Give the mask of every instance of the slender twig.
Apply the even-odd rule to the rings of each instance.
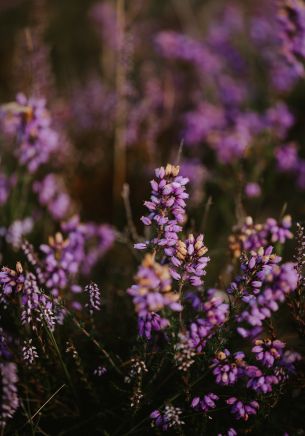
[[[44,404],[32,415],[30,419],[33,420],[41,411],[59,392],[67,385],[63,384],[60,388],[58,388]]]
[[[130,203],[130,189],[128,184],[124,183],[122,192],[122,196],[124,203],[126,214],[129,232],[134,241],[138,240],[139,238],[133,219],[131,206]]]

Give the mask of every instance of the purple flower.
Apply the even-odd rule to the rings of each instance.
[[[201,234],[195,238],[191,233],[185,241],[179,240],[178,241],[175,246],[167,249],[166,254],[170,257],[171,265],[172,265],[170,269],[172,277],[177,280],[188,281],[194,286],[198,286],[203,283],[202,278],[206,273],[205,268],[210,259],[205,255],[208,250],[204,243],[204,236]]]
[[[133,297],[133,302],[137,312],[140,317],[145,317],[148,312],[157,312],[167,307],[174,311],[181,311],[183,306],[178,302],[179,298],[179,295],[173,292],[171,286],[171,278],[169,270],[167,266],[158,264],[152,255],[147,254],[144,259],[139,269],[135,278],[136,284],[126,291]]]
[[[210,338],[215,333],[216,329],[222,325],[225,321],[228,315],[229,309],[228,304],[224,303],[221,298],[217,297],[213,295],[203,303],[201,304],[199,308],[202,313],[201,316],[206,316],[203,318],[201,317],[191,323],[190,327],[188,331],[188,336],[193,347],[197,352],[201,352],[205,345],[208,338]]]
[[[169,405],[165,406],[163,413],[158,410],[155,410],[149,415],[152,420],[152,425],[160,428],[161,430],[166,431],[171,428],[178,428],[185,423],[181,419],[180,415],[182,414],[182,410],[180,408]]]
[[[241,267],[242,273],[230,287],[229,292],[237,292],[237,288],[242,295],[241,298],[245,304],[245,308],[236,318],[238,322],[245,322],[252,327],[256,328],[262,326],[264,320],[271,317],[272,313],[278,310],[280,302],[284,301],[287,295],[296,289],[298,281],[298,276],[294,263],[287,263],[279,265],[281,258],[272,253],[272,248],[271,246],[266,249],[261,248],[256,252],[251,252],[252,257],[246,258]],[[239,326],[238,330],[241,335],[246,336],[252,334],[244,329]]]
[[[37,330],[37,324],[46,324],[48,328],[52,331],[54,330],[56,321],[55,313],[55,309],[52,301],[48,296],[44,294],[39,290],[36,278],[31,272],[26,274],[22,296],[22,308],[21,319],[22,323],[30,325],[33,330]]]
[[[253,342],[255,346],[251,349],[256,355],[256,360],[260,361],[265,367],[271,368],[275,363],[275,362],[281,358],[285,344],[278,340],[272,340],[268,339],[262,340],[258,339]]]
[[[226,386],[235,384],[242,373],[241,369],[242,369],[245,364],[244,360],[243,360],[245,356],[243,352],[238,352],[231,356],[231,353],[226,348],[222,351],[218,352],[216,356],[213,360],[212,366],[213,368],[213,373],[216,377],[216,383],[222,385]]]
[[[179,166],[175,166],[168,164],[165,168],[161,167],[155,170],[156,180],[151,180],[152,193],[149,201],[144,203],[149,212],[148,216],[143,216],[141,219],[144,224],[150,226],[153,222],[159,227],[158,236],[151,242],[163,246],[171,246],[175,244],[178,239],[177,233],[181,231],[182,229],[180,224],[184,222],[185,218],[185,199],[189,198],[185,190],[185,186],[189,180],[179,175]]]
[[[169,321],[167,319],[160,317],[160,315],[156,313],[152,312],[151,313],[147,313],[146,315],[138,317],[138,325],[139,335],[149,340],[151,339],[153,330],[154,331],[159,332],[165,329],[169,325]]]
[[[261,194],[261,190],[260,186],[256,183],[252,182],[248,183],[247,183],[245,187],[245,193],[248,198],[256,198],[260,196]]]
[[[17,368],[15,363],[9,362],[2,362],[0,365],[2,392],[1,402],[0,409],[0,427],[3,429],[6,425],[8,419],[12,418],[14,414],[18,408],[19,404],[19,400],[17,390],[17,381],[18,383]]]
[[[40,204],[46,207],[54,219],[59,220],[63,219],[67,214],[71,206],[71,199],[66,191],[62,180],[60,180],[59,176],[49,173],[45,178],[40,181],[35,181],[33,185],[33,191],[38,194],[38,197]]]
[[[21,263],[17,261],[16,267],[16,271],[6,267],[3,267],[0,272],[0,282],[2,289],[1,297],[0,301],[5,303],[7,297],[13,293],[17,293],[21,291],[24,287],[25,277]]]
[[[7,130],[14,134],[18,143],[18,148],[16,151],[16,155],[21,165],[26,165],[30,173],[36,172],[39,167],[47,162],[52,154],[59,148],[58,134],[51,128],[51,119],[49,113],[46,108],[46,102],[42,99],[31,98],[27,99],[23,94],[18,94],[16,100],[16,104],[8,105],[4,109],[8,118],[11,117],[6,123]]]
[[[216,407],[215,400],[216,402],[219,398],[216,394],[212,393],[211,393],[204,395],[201,399],[200,397],[196,397],[192,400],[191,407],[199,411],[207,412],[211,409],[215,408]]]
[[[246,421],[248,420],[250,414],[251,415],[256,415],[259,408],[259,405],[257,401],[252,401],[248,404],[244,403],[240,400],[239,400],[235,397],[230,397],[227,401],[226,399],[227,404],[231,405],[231,409],[230,410],[232,414],[234,414],[237,420],[242,419]]]
[[[273,374],[268,375],[264,374],[260,369],[254,366],[249,366],[245,368],[245,375],[248,379],[246,386],[250,388],[259,393],[267,394],[273,391],[273,385],[277,385],[280,381],[280,378]]]

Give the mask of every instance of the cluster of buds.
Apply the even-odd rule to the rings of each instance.
[[[205,255],[208,250],[204,243],[204,236],[201,234],[195,237],[191,233],[185,241],[179,240],[170,252],[170,260],[172,265],[171,270],[172,277],[177,280],[188,281],[194,286],[198,286],[203,283],[202,278],[206,273],[205,268],[210,259]]]
[[[23,359],[30,367],[34,362],[38,357],[39,357],[35,345],[32,344],[32,339],[27,340],[29,341],[24,341],[24,342],[22,349],[22,353]]]
[[[125,377],[125,383],[131,383],[131,381],[138,378],[143,376],[144,373],[148,372],[148,370],[144,361],[138,359],[132,358],[130,362],[130,368],[128,376]]]
[[[291,215],[285,215],[279,223],[273,218],[269,218],[262,224],[255,224],[252,217],[246,217],[244,223],[240,226],[235,227],[233,230],[233,234],[229,236],[229,247],[233,257],[239,258],[244,251],[258,250],[260,247],[266,248],[268,245],[276,243],[284,244],[286,240],[291,239],[293,235],[290,229],[292,225]]]
[[[189,371],[188,370],[194,362],[194,357],[196,354],[191,343],[190,344],[190,339],[186,336],[182,334],[179,334],[179,341],[175,348],[175,352],[174,357],[178,370],[179,370],[183,372]]]
[[[133,297],[135,308],[139,316],[144,316],[150,312],[157,312],[167,307],[174,311],[182,311],[182,306],[178,303],[179,295],[173,292],[171,286],[171,277],[169,269],[166,265],[161,265],[155,261],[154,256],[147,254],[142,263],[135,278],[136,284],[129,288],[127,292]]]

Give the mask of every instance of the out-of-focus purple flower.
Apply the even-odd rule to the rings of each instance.
[[[181,420],[182,409],[169,405],[165,406],[163,413],[158,410],[155,410],[149,415],[152,420],[152,425],[160,428],[161,430],[166,431],[172,428],[178,428],[182,425],[184,425],[184,421]]]
[[[38,194],[38,198],[41,205],[45,206],[50,213],[54,219],[59,220],[64,219],[68,212],[71,206],[71,200],[68,194],[65,190],[62,182],[57,175],[53,174],[48,174],[43,180],[37,181],[33,184],[33,188],[34,192]]]
[[[285,138],[289,129],[291,128],[295,121],[294,117],[288,108],[286,104],[280,101],[275,104],[274,106],[269,108],[266,113],[266,127],[272,131],[272,134],[281,139]]]
[[[167,319],[160,317],[160,315],[156,313],[152,312],[151,313],[147,313],[146,315],[138,317],[138,325],[139,335],[149,340],[151,339],[153,330],[154,331],[159,332],[163,330],[167,327],[169,326],[169,321]]]
[[[258,339],[254,341],[254,346],[252,350],[256,355],[256,360],[260,361],[263,365],[269,368],[273,366],[276,361],[280,359],[284,349],[285,345],[284,343],[278,340],[272,340],[268,339],[262,340]]]
[[[255,198],[260,197],[261,193],[261,187],[256,183],[254,182],[250,182],[246,184],[245,189],[245,193],[248,198]]]
[[[208,171],[205,166],[198,161],[194,159],[192,160],[184,160],[181,165],[181,169],[180,171],[182,176],[188,178],[190,182],[190,186],[191,190],[190,199],[191,204],[198,205],[202,201],[204,193],[204,185],[207,180],[209,176]]]
[[[17,367],[15,363],[9,362],[1,362],[0,365],[2,392],[0,411],[0,426],[2,429],[5,428],[8,419],[11,419],[18,408],[19,404],[19,399],[17,389],[18,376],[17,375]]]
[[[21,292],[24,286],[25,279],[25,275],[24,275],[22,266],[20,262],[17,262],[16,267],[16,271],[6,267],[2,267],[0,274],[0,282],[2,289],[1,297],[0,301],[5,303],[7,298],[10,294],[15,293]]]
[[[285,57],[295,70],[299,76],[304,76],[305,72],[301,60],[305,60],[305,6],[302,0],[282,0],[278,2],[279,9],[277,17],[280,25],[280,31],[279,35],[281,40],[283,53]]]
[[[294,236],[291,231],[292,221],[290,215],[285,215],[280,222],[277,221],[273,218],[269,218],[262,224],[254,224],[252,217],[247,217],[242,225],[234,228],[234,234],[229,237],[230,248],[234,257],[239,258],[243,251],[259,250],[262,247],[266,247],[272,243],[279,242],[283,244]]]
[[[275,150],[275,154],[277,162],[278,169],[283,172],[288,172],[293,171],[296,169],[298,161],[298,156],[297,147],[295,143],[289,143],[280,147]]]
[[[216,394],[212,393],[211,393],[204,395],[201,399],[200,397],[196,397],[192,400],[191,407],[199,411],[207,412],[212,409],[216,407],[215,400],[216,402],[219,398]]]
[[[243,368],[245,364],[244,360],[243,360],[245,356],[243,352],[236,352],[232,357],[229,350],[225,349],[222,351],[218,352],[212,363],[213,370],[213,374],[215,375],[217,384],[224,385],[226,386],[235,384],[242,373],[241,369]]]
[[[210,259],[209,257],[205,256],[208,250],[204,243],[204,236],[201,234],[195,238],[191,233],[185,241],[178,240],[175,246],[170,247],[165,250],[165,252],[169,257],[171,262],[171,266],[170,270],[172,277],[176,280],[189,281],[194,286],[200,286],[203,282],[202,278],[206,273],[205,268]]]
[[[40,251],[44,254],[42,262],[43,267],[42,272],[43,277],[42,279],[47,287],[51,291],[52,295],[56,297],[59,295],[59,291],[63,289],[68,285],[70,276],[75,275],[78,271],[78,263],[70,243],[69,239],[64,240],[62,233],[56,233],[55,237],[49,237],[49,244],[42,244],[40,247]]]
[[[232,414],[234,414],[237,420],[242,419],[246,421],[247,421],[250,415],[256,415],[259,408],[259,405],[257,401],[252,401],[249,403],[244,403],[240,400],[239,400],[235,397],[231,397],[225,402],[230,405],[232,405],[231,406],[230,410]]]
[[[15,249],[19,249],[21,246],[23,241],[23,237],[31,232],[34,226],[34,223],[32,218],[31,217],[27,217],[22,220],[16,220],[12,222],[12,223],[7,230],[6,235],[6,241]]]
[[[6,105],[1,109],[4,113],[4,125],[7,131],[15,136],[17,140],[18,147],[15,153],[21,165],[25,165],[28,169],[30,173],[36,172],[39,167],[47,162],[52,154],[59,148],[58,134],[51,126],[51,120],[50,115],[46,108],[46,104],[45,99],[27,98],[22,94],[17,94],[16,103]]]
[[[242,264],[242,275],[237,278],[230,286],[229,292],[234,292],[238,291],[241,295],[242,300],[245,304],[245,309],[236,317],[239,323],[245,322],[253,328],[261,327],[265,318],[270,318],[273,312],[277,311],[279,307],[279,303],[284,301],[287,295],[296,289],[298,281],[298,276],[294,263],[286,263],[279,265],[281,258],[272,253],[272,248],[271,246],[266,249],[261,248],[257,252],[251,251],[251,258],[246,258]],[[247,332],[242,326],[238,326],[238,331],[242,336],[246,336]],[[247,333],[251,336],[251,330]]]
[[[132,296],[136,311],[140,317],[145,317],[148,312],[157,312],[166,307],[174,311],[181,311],[183,306],[178,302],[179,298],[179,295],[173,292],[171,286],[171,276],[168,268],[165,264],[164,266],[157,263],[152,255],[147,254],[144,259],[135,277],[136,284],[127,290],[128,294]]]
[[[0,206],[4,205],[6,203],[10,193],[12,186],[14,186],[15,182],[15,177],[13,176],[9,177],[2,173],[0,173]]]

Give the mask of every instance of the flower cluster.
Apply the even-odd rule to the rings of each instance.
[[[174,311],[182,311],[182,306],[178,301],[180,296],[172,291],[171,282],[171,277],[169,269],[167,266],[158,264],[152,255],[147,254],[144,259],[135,277],[136,284],[129,288],[127,292],[132,296],[136,311],[140,317],[144,316],[148,313],[161,311],[163,309],[167,307]]]
[[[6,425],[8,419],[12,418],[19,405],[19,399],[17,391],[17,381],[18,383],[17,368],[15,363],[9,362],[0,362],[1,384],[1,395],[0,418],[0,427],[3,429]]]
[[[181,419],[182,410],[180,408],[169,405],[165,406],[163,413],[158,410],[153,411],[150,415],[150,418],[153,420],[152,425],[158,427],[162,430],[165,431],[171,428],[178,428],[185,423]]]
[[[229,308],[228,304],[224,303],[221,297],[214,295],[214,291],[210,290],[208,293],[209,297],[206,301],[202,302],[193,300],[193,306],[197,309],[201,316],[191,323],[187,334],[192,348],[199,352],[203,350],[208,339],[212,337],[220,326],[225,322],[228,316]],[[190,299],[189,293],[186,298]]]
[[[237,352],[232,356],[228,349],[224,349],[223,351],[218,352],[213,361],[212,365],[213,369],[213,373],[215,376],[216,383],[222,385],[226,386],[235,384],[240,376],[242,375],[242,369],[245,365],[244,361],[245,355],[243,352]]]
[[[164,247],[171,247],[176,244],[178,238],[177,233],[182,230],[181,225],[185,219],[185,199],[189,198],[184,186],[188,183],[188,179],[179,175],[180,168],[167,163],[167,167],[161,167],[155,170],[156,179],[151,181],[152,192],[150,200],[144,203],[150,214],[141,218],[142,222],[147,226],[156,224],[158,229],[158,235],[152,242]],[[147,243],[135,244],[136,248],[141,249],[146,248]]]
[[[210,259],[205,255],[208,250],[204,243],[204,236],[201,234],[195,238],[191,233],[185,241],[179,240],[177,241],[176,245],[167,249],[166,253],[169,257],[172,265],[170,269],[172,277],[176,280],[182,280],[182,282],[189,281],[194,286],[198,286],[203,283],[202,278],[206,273],[205,268]]]
[[[287,60],[293,67],[299,76],[304,76],[305,73],[304,68],[300,60],[305,59],[305,6],[302,0],[280,0],[279,5],[278,18],[281,30],[280,34],[283,52]]]
[[[257,401],[252,401],[249,403],[245,403],[235,397],[231,397],[227,400],[227,404],[231,406],[230,410],[232,414],[234,414],[237,420],[242,419],[246,421],[247,421],[250,415],[256,415],[259,408],[259,405]]]
[[[58,134],[51,128],[51,119],[49,113],[46,108],[46,104],[45,99],[27,98],[22,94],[18,94],[15,103],[2,107],[4,114],[4,126],[7,132],[14,135],[19,143],[19,147],[16,151],[16,156],[21,165],[25,165],[30,173],[36,172],[38,168],[49,160],[51,154],[55,152],[59,147]]]
[[[250,331],[240,325],[237,329],[242,336],[255,335],[261,331],[264,320],[271,317],[272,313],[278,310],[279,304],[285,300],[286,296],[296,289],[298,278],[297,272],[293,263],[285,263],[280,265],[281,258],[272,253],[272,246],[265,249],[261,248],[256,252],[252,250],[250,259],[246,257],[242,265],[242,275],[238,277],[236,281],[232,283],[228,291],[230,292],[239,292],[241,295],[241,299],[245,304],[244,309],[237,317],[238,324],[244,322],[250,327]]]
[[[239,258],[243,251],[257,250],[262,247],[267,247],[268,245],[277,243],[284,244],[285,242],[293,237],[291,230],[292,223],[290,215],[286,215],[279,223],[273,218],[269,218],[262,224],[254,224],[252,217],[248,216],[242,225],[234,227],[234,233],[229,238],[229,244],[231,252],[233,256]]]
[[[192,400],[191,407],[199,411],[207,412],[211,409],[215,408],[216,407],[216,403],[215,403],[219,398],[216,394],[212,393],[208,393],[201,398],[200,397],[196,397]]]

